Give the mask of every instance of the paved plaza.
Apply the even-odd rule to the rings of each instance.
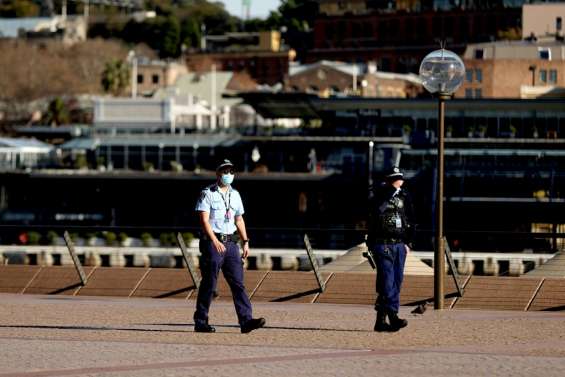
[[[250,334],[240,334],[233,307],[228,301],[214,302],[211,312],[211,321],[218,331],[214,334],[193,333],[192,326],[193,300],[45,296],[35,295],[0,294],[0,377],[13,376],[231,376],[454,376],[565,376],[565,312],[537,312],[458,310],[436,311],[429,309],[422,315],[410,314],[412,307],[402,307],[401,312],[410,322],[407,328],[397,333],[376,333],[372,331],[374,315],[371,306],[351,305],[283,303],[254,303],[255,316],[267,317],[267,327]]]

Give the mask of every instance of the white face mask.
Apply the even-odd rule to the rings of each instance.
[[[221,177],[221,182],[225,185],[231,185],[233,182],[234,178],[234,174],[229,174],[230,173],[226,174],[222,174]]]

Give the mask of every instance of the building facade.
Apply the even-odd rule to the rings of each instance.
[[[520,28],[521,9],[509,9],[481,10],[462,10],[410,12],[389,12],[385,13],[373,12],[360,15],[348,14],[341,16],[327,16],[323,15],[316,19],[313,28],[314,37],[313,48],[307,53],[306,62],[312,62],[325,59],[352,62],[361,62],[376,61],[380,70],[401,73],[417,71],[422,58],[428,53],[438,47],[440,41],[446,41],[449,49],[462,54],[467,43],[496,40],[500,32]]]
[[[544,97],[563,96],[561,88],[565,87],[565,45],[562,41],[544,42],[517,41],[513,42],[504,41],[480,44],[473,44],[468,46],[463,56],[466,70],[465,80],[455,96],[467,98],[530,98],[534,92]]]
[[[321,97],[350,95],[368,97],[411,98],[417,97],[422,91],[422,87],[419,77],[413,74],[400,74],[378,71],[376,63],[362,64],[354,64],[339,62],[322,61],[316,63],[291,67],[285,85],[287,91],[303,92],[316,94]]]
[[[275,31],[252,33],[229,33],[218,36],[213,35],[204,37],[199,51],[189,53],[185,57],[187,66],[190,71],[199,72],[211,71],[213,64],[217,71],[248,72],[252,79],[260,84],[273,85],[282,82],[288,71],[289,63],[295,59],[295,51],[286,49],[282,44],[280,33]]]
[[[179,76],[188,72],[186,65],[175,62],[169,62],[160,60],[138,59],[137,62],[137,90],[140,95],[145,96],[152,96],[158,89],[173,85]]]
[[[522,30],[522,38],[525,39],[533,36],[538,37],[558,36],[563,37],[563,21],[565,18],[565,3],[537,3],[535,4],[525,4],[522,9],[522,21],[523,25]]]

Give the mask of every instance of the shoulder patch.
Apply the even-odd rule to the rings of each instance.
[[[198,202],[201,203],[206,199],[207,193],[210,191],[207,189],[203,189],[205,190],[202,190],[199,197]]]

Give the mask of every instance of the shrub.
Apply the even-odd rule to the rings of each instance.
[[[146,232],[144,233],[142,233],[140,237],[142,242],[143,246],[151,246],[151,242],[153,238],[151,234]]]
[[[51,245],[56,245],[57,243],[58,238],[59,238],[58,234],[54,231],[49,231],[47,234],[47,238],[50,246]]]
[[[40,233],[34,231],[30,231],[29,233],[28,231],[28,244],[31,245],[37,245],[40,243],[41,237]]]
[[[175,241],[175,237],[173,233],[161,233],[160,236],[160,242],[161,246],[169,246],[173,245]]]
[[[194,235],[190,232],[184,232],[183,234],[182,232],[182,237],[187,247],[189,247],[191,242],[194,238]]]
[[[113,232],[107,231],[109,232],[105,232],[105,241],[107,246],[111,246],[114,245],[117,238],[116,234]]]

